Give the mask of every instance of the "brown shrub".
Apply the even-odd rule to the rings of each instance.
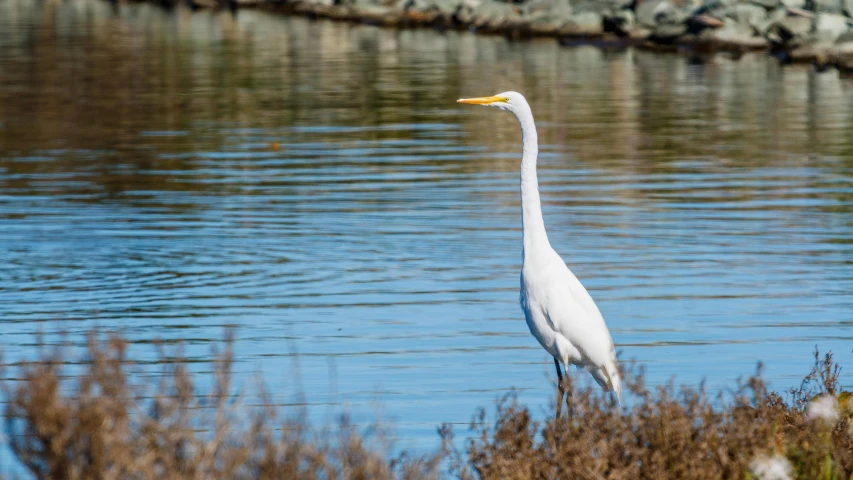
[[[475,434],[461,451],[453,447],[453,431],[446,425],[441,432],[449,453],[451,473],[459,478],[504,479],[716,479],[763,478],[761,463],[780,455],[788,458],[791,478],[814,479],[853,479],[853,405],[848,404],[849,394],[839,392],[838,378],[839,368],[828,353],[822,360],[816,350],[814,368],[799,388],[791,390],[788,404],[778,393],[768,392],[759,371],[728,394],[718,394],[712,402],[704,387],[676,389],[672,383],[652,389],[646,386],[642,369],[632,365],[623,374],[632,396],[631,406],[619,409],[592,387],[574,391],[569,407],[571,415],[541,423],[534,420],[527,408],[518,404],[514,395],[507,396],[498,404],[495,423],[488,422],[482,409],[470,426]],[[831,403],[838,397],[842,413],[833,421],[826,422],[805,414],[810,403],[827,395]]]
[[[815,366],[799,387],[782,396],[767,390],[759,372],[729,391],[710,398],[705,388],[675,387],[673,383],[656,388],[646,386],[643,370],[631,364],[623,373],[630,395],[621,409],[592,387],[574,389],[568,408],[570,415],[540,423],[512,394],[499,401],[493,422],[481,408],[472,423],[473,434],[461,450],[453,440],[453,430],[445,425],[440,430],[445,448],[420,458],[388,455],[380,424],[359,432],[344,415],[337,425],[316,430],[298,417],[280,420],[260,387],[260,406],[242,407],[243,397],[233,394],[231,337],[215,355],[213,386],[209,392],[198,392],[181,354],[169,356],[161,348],[158,363],[164,368],[158,377],[144,376],[126,357],[126,342],[117,336],[92,333],[88,336],[87,356],[79,362],[81,370],[74,378],[64,377],[63,348],[42,348],[40,359],[17,367],[14,381],[4,379],[2,389],[6,397],[5,426],[13,453],[38,478],[64,479],[233,478],[321,479],[436,478],[442,461],[447,475],[464,479],[738,479],[771,478],[761,471],[773,462],[793,479],[853,479],[853,401],[849,393],[839,391],[839,369],[830,355],[815,355]]]
[[[402,455],[391,459],[381,444],[381,426],[373,426],[378,433],[370,435],[358,431],[344,415],[337,426],[314,432],[306,422],[297,418],[278,420],[274,407],[242,407],[242,397],[232,394],[232,341],[229,335],[223,351],[215,353],[214,381],[211,392],[198,394],[181,355],[169,357],[161,348],[159,361],[164,369],[158,382],[143,375],[133,376],[133,365],[125,358],[127,343],[117,335],[102,336],[93,333],[88,336],[87,357],[82,361],[83,371],[73,380],[63,378],[62,348],[42,348],[40,360],[20,365],[16,382],[5,380],[2,387],[6,397],[5,426],[13,453],[39,479],[256,479],[399,479],[436,478],[438,456],[411,459]],[[261,388],[261,405],[270,405]],[[141,386],[133,383],[128,378],[143,379]]]

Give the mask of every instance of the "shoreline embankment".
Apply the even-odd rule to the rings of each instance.
[[[253,8],[287,14],[352,22],[395,28],[432,28],[440,30],[467,30],[482,34],[500,34],[512,39],[550,37],[567,46],[585,44],[613,47],[632,46],[661,50],[705,53],[726,52],[737,54],[753,51],[770,53],[786,63],[811,63],[819,70],[835,67],[844,74],[853,74],[853,0],[525,0],[513,3],[494,0],[152,0],[168,7],[182,2],[192,8]]]

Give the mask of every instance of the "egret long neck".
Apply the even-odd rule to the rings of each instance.
[[[523,109],[516,114],[521,125],[523,146],[523,154],[521,166],[521,193],[523,236],[523,254],[525,258],[531,253],[550,246],[545,229],[541,208],[537,172],[538,140],[533,117],[529,107]]]

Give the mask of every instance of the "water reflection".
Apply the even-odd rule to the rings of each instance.
[[[466,422],[475,408],[515,386],[535,405],[550,401],[545,355],[526,331],[517,303],[520,232],[518,189],[519,133],[513,117],[484,109],[457,109],[454,99],[516,89],[529,97],[540,129],[543,205],[552,242],[596,298],[625,357],[647,362],[651,381],[708,379],[712,387],[727,384],[764,359],[773,385],[785,389],[805,373],[813,345],[835,350],[849,364],[851,331],[853,169],[853,82],[807,68],[783,67],[766,57],[690,59],[631,50],[603,51],[590,47],[562,48],[550,40],[515,43],[463,34],[388,30],[243,12],[238,15],[162,11],[146,6],[78,0],[38,3],[7,0],[0,8],[0,213],[2,345],[9,360],[32,355],[33,332],[66,330],[74,336],[97,324],[126,332],[144,356],[154,338],[185,339],[189,356],[203,361],[225,325],[237,325],[239,370],[248,374],[262,367],[278,402],[292,402],[291,359],[300,357],[301,389],[319,417],[340,403],[366,409],[377,396],[405,442],[433,446],[435,425],[443,421]]]

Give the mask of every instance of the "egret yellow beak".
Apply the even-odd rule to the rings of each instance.
[[[461,99],[457,100],[458,103],[471,104],[484,105],[488,105],[493,103],[502,102],[506,102],[509,100],[505,97],[493,96],[488,97],[484,97],[472,98]]]

